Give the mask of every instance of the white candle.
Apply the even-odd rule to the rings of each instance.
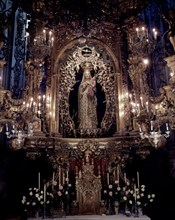
[[[44,184],[44,203],[46,203],[46,184]]]
[[[139,189],[140,187],[140,181],[139,176],[139,172],[137,172],[137,183]]]
[[[67,182],[69,182],[69,174],[68,169],[66,172]]]
[[[143,97],[140,97],[141,102],[141,106],[144,107],[143,102]]]
[[[38,189],[40,189],[40,171],[38,174]]]
[[[61,167],[59,165],[59,185],[61,185]]]
[[[126,184],[126,173],[124,173],[124,180]]]
[[[117,165],[117,175],[118,185],[119,183],[120,178],[119,171],[119,165]]]
[[[52,183],[52,190],[54,188],[54,184],[55,172],[53,172]]]
[[[8,132],[9,131],[8,126],[8,124],[6,124],[6,131]]]
[[[139,127],[139,131],[141,134],[142,130],[140,124]]]
[[[134,183],[134,194],[135,204],[136,202],[137,197],[136,192],[136,185]]]
[[[146,102],[146,109],[148,113],[149,111],[148,106],[148,102]]]
[[[166,129],[168,132],[169,128],[168,123],[166,123]]]
[[[149,122],[151,123],[151,131],[153,131],[153,121]]]
[[[43,32],[44,36],[44,44],[46,41],[46,30],[44,28]]]
[[[107,173],[107,183],[109,186],[109,173]]]

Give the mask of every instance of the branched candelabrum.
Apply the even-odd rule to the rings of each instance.
[[[158,143],[161,137],[164,136],[166,138],[168,138],[170,136],[170,132],[167,122],[166,125],[166,129],[165,133],[162,133],[160,129],[157,131],[153,130],[152,123],[151,124],[151,129],[150,133],[145,133],[141,130],[141,126],[140,129],[140,135],[141,139],[145,139],[146,138],[151,141],[153,142],[155,148],[159,147],[158,146]]]

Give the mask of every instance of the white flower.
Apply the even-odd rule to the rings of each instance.
[[[41,200],[40,204],[44,204],[43,200],[42,202]]]
[[[141,188],[145,188],[145,185],[141,185]]]
[[[30,192],[29,195],[32,196],[33,194],[33,192]]]
[[[134,190],[137,192],[140,190],[137,188]],[[142,189],[141,188],[141,190],[142,190]]]
[[[122,189],[119,187],[117,187],[117,191],[120,191]]]
[[[116,179],[114,183],[117,184],[120,182],[117,180]]]
[[[68,191],[65,191],[65,195],[68,195]]]
[[[150,202],[153,202],[153,199],[150,199]]]
[[[27,202],[26,205],[30,205],[30,202]]]
[[[43,194],[44,193],[41,189],[41,194]]]
[[[141,188],[141,191],[145,191],[145,188]]]
[[[144,194],[142,193],[139,195],[142,197],[144,197]]]
[[[112,185],[111,184],[107,187],[110,189],[112,189]]]
[[[59,190],[62,190],[63,188],[63,186],[61,185],[59,185]]]
[[[37,190],[37,188],[34,188],[34,190]]]
[[[43,199],[43,195],[40,195],[40,199]]]
[[[31,188],[29,188],[29,191],[33,189]]]
[[[68,187],[71,187],[73,185],[69,184],[68,183]]]
[[[132,200],[129,200],[129,204],[132,204]]]
[[[34,202],[32,202],[32,206],[35,206],[37,204]]]
[[[141,196],[137,195],[137,199],[140,199],[140,197]]]
[[[150,195],[146,196],[148,197],[148,199],[152,197]]]
[[[130,190],[130,193],[133,194],[133,190]]]
[[[107,193],[107,190],[104,190],[104,193]]]
[[[127,198],[125,195],[123,198],[126,202]]]
[[[155,194],[150,195],[153,197],[151,198],[155,198]]]
[[[35,196],[37,199],[39,196],[38,192]]]
[[[24,200],[20,201],[23,203],[21,204],[25,204],[26,201]]]
[[[48,204],[51,202],[49,201],[45,202]]]
[[[139,201],[137,201],[137,205],[141,205],[141,202]]]

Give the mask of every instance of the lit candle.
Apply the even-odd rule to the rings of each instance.
[[[40,189],[40,171],[38,174],[38,189]]]
[[[53,46],[54,38],[52,36],[51,41],[51,46]]]
[[[148,100],[146,103],[146,109],[148,113],[149,111],[148,104]]]
[[[139,126],[139,132],[142,132],[141,125],[137,125]]]
[[[44,43],[46,43],[46,30],[44,28],[43,32],[44,36]]]
[[[168,132],[169,128],[168,123],[166,123],[166,129]]]
[[[139,35],[138,34],[139,28],[136,28],[137,36],[138,38]]]
[[[151,131],[153,131],[153,121],[149,122],[151,123]]]
[[[139,172],[137,172],[137,183],[139,189],[140,187],[140,181],[139,176]]]
[[[143,97],[140,97],[141,102],[141,106],[144,107],[143,102]]]

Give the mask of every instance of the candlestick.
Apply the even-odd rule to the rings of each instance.
[[[124,180],[126,184],[126,173],[124,173]]]
[[[117,165],[117,175],[118,185],[119,183],[120,178],[119,173],[119,165]]]
[[[59,185],[61,185],[61,167],[59,165]]]
[[[52,191],[54,187],[54,184],[55,172],[53,172],[52,183]]]
[[[40,171],[38,174],[38,189],[40,189]]]
[[[137,197],[136,192],[136,185],[134,183],[134,194],[135,204],[136,202]]]
[[[139,189],[140,187],[140,181],[139,176],[139,172],[137,172],[137,183]]]
[[[44,184],[44,203],[46,203],[46,184]]]

